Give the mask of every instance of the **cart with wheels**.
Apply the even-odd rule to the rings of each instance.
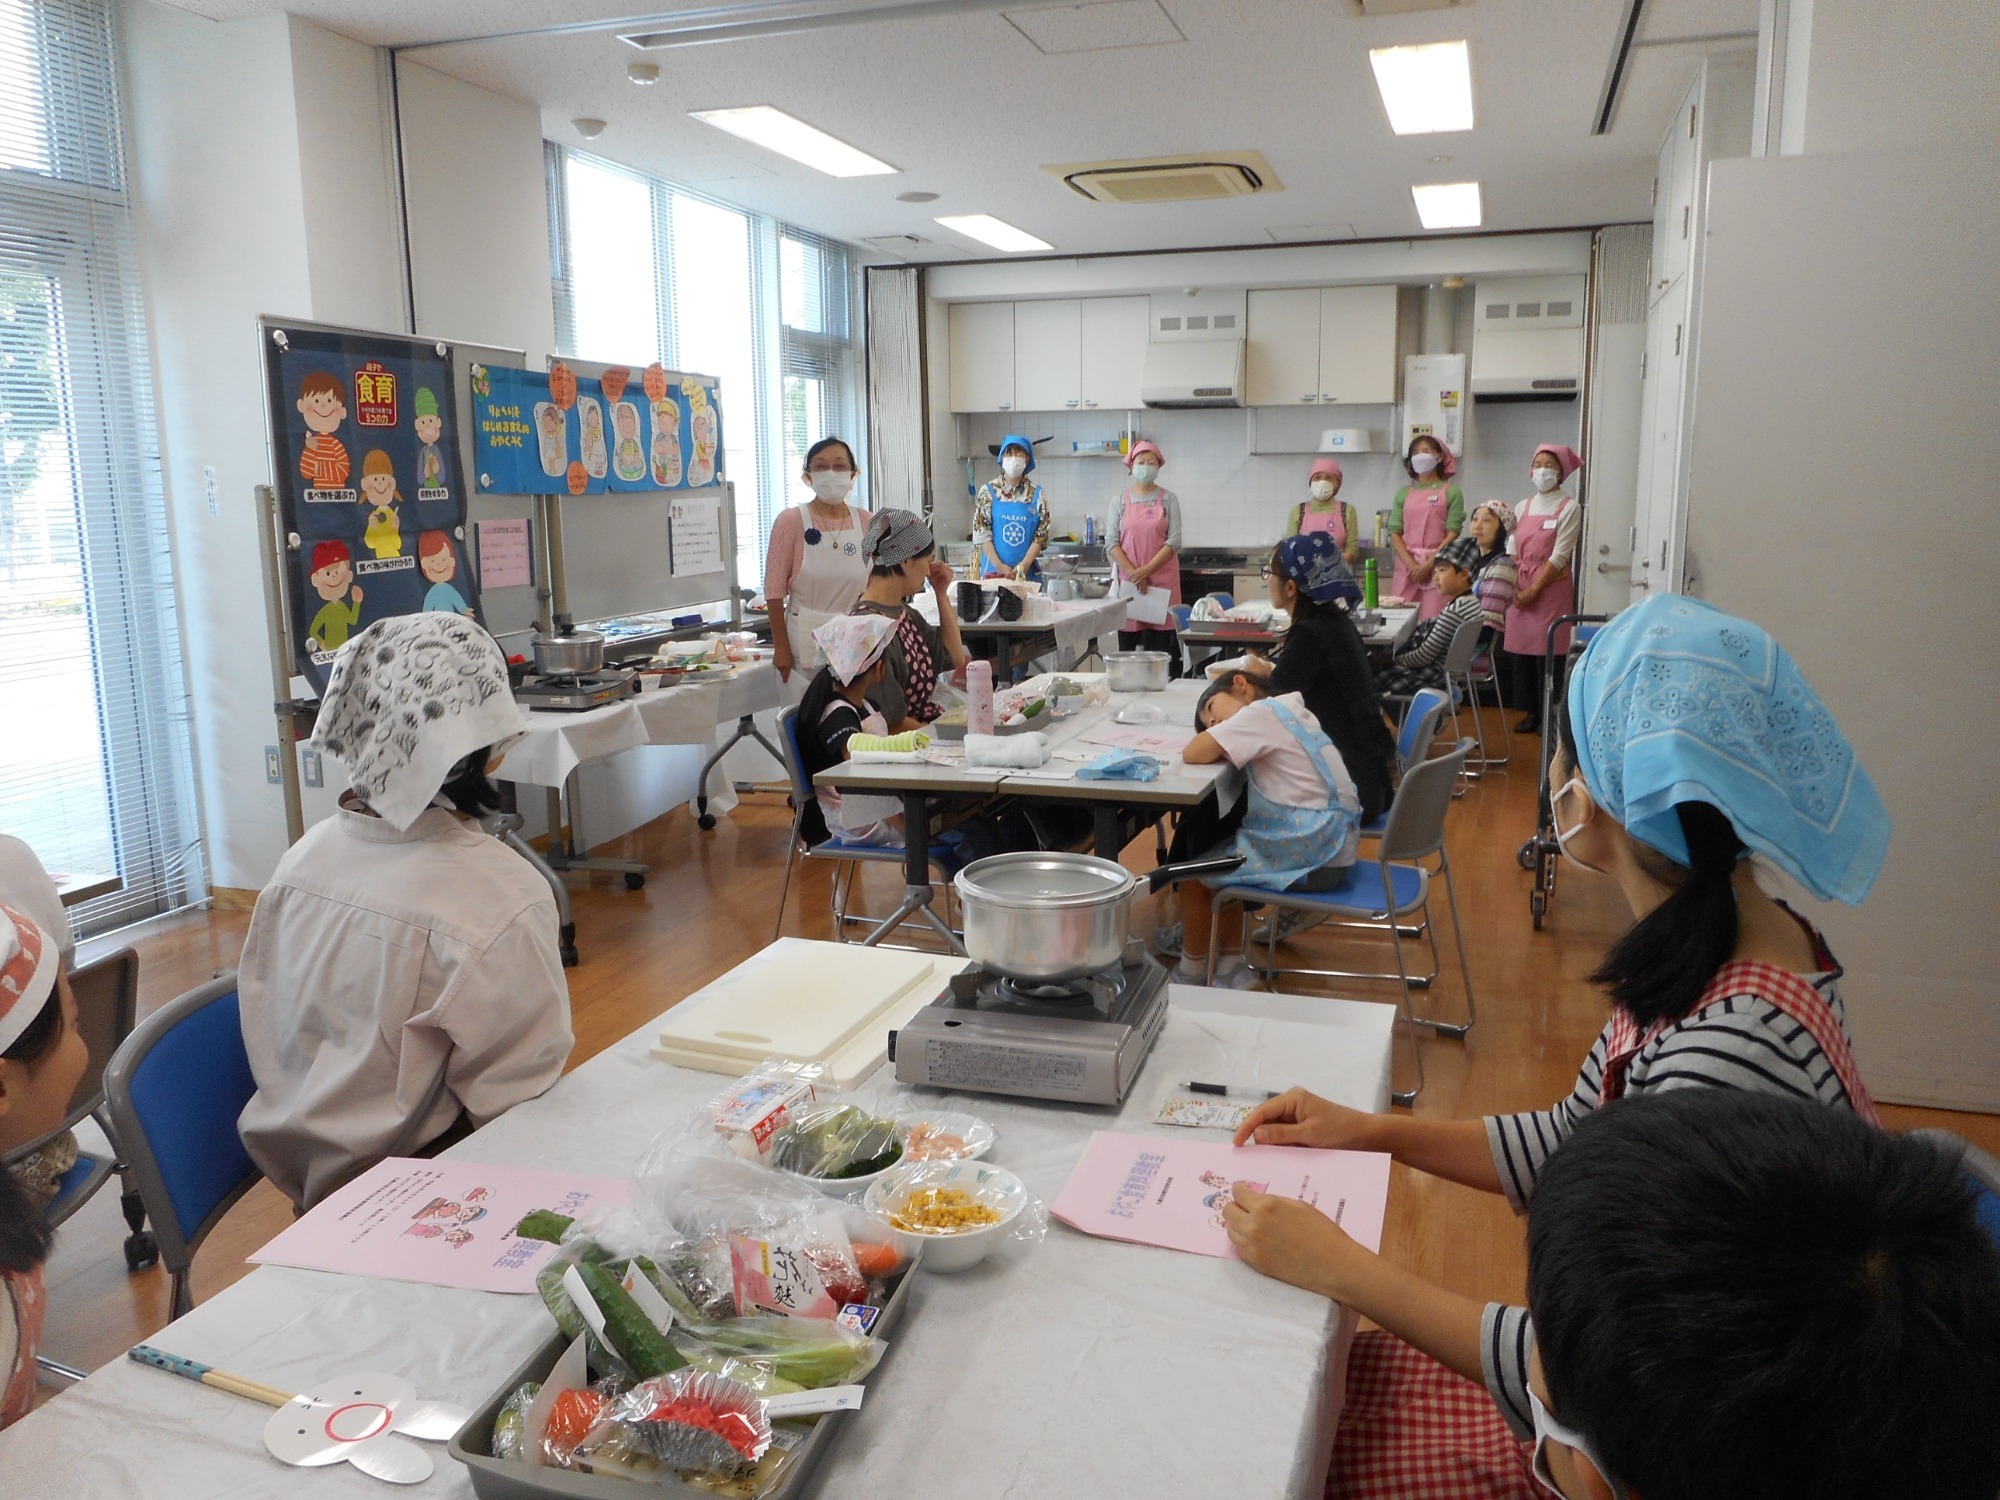
[[[1551,621],[1546,636],[1540,712],[1543,727],[1538,784],[1536,833],[1516,853],[1519,864],[1534,875],[1529,901],[1534,928],[1540,931],[1555,888],[1560,851],[1553,822],[1551,772],[1559,718],[1556,696],[1568,674],[1557,669],[1567,664],[1569,652],[1558,654],[1555,642],[1564,627],[1576,627],[1572,651],[1586,644],[1592,628],[1605,622],[1610,616],[1572,613]]]

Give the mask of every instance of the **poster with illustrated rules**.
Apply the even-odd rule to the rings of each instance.
[[[480,493],[524,495],[630,493],[709,488],[721,479],[721,416],[717,381],[668,371],[656,363],[638,371],[614,367],[595,377],[581,375],[559,360],[546,371],[479,365],[471,367],[476,481]]]
[[[441,610],[479,621],[479,595],[466,541],[466,491],[460,471],[455,385],[448,346],[407,337],[278,325],[266,328],[265,349],[273,442],[298,671],[323,691],[336,653],[356,634],[379,618]]]

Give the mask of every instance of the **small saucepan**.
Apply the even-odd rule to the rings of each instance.
[[[1140,896],[1193,877],[1232,872],[1244,863],[1241,855],[1219,856],[1161,866],[1139,877],[1112,860],[1055,851],[1000,854],[975,861],[957,873],[953,883],[962,909],[964,945],[969,958],[994,972],[1025,982],[1052,982],[1079,978],[1116,965],[1125,950],[1131,904]]]
[[[569,631],[553,634],[537,632],[532,641],[537,674],[548,676],[559,676],[589,674],[602,670],[604,662],[605,636],[594,631]]]

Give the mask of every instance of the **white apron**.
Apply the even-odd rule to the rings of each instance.
[[[808,681],[824,660],[811,632],[831,619],[851,612],[871,572],[860,550],[870,515],[866,511],[850,507],[851,526],[840,530],[817,530],[809,506],[802,516],[805,532],[820,539],[802,543],[802,560],[794,575],[786,601],[786,623],[795,663],[794,680]]]

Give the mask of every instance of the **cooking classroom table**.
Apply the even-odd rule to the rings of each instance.
[[[965,1274],[916,1276],[905,1318],[813,1491],[822,1500],[995,1500],[1023,1496],[1229,1496],[1236,1500],[1320,1497],[1354,1318],[1324,1299],[1260,1277],[1240,1263],[1090,1238],[1053,1222],[1041,1244],[1009,1247]],[[155,1347],[267,1384],[299,1390],[325,1376],[387,1370],[410,1379],[422,1396],[474,1408],[548,1337],[550,1322],[536,1299],[264,1266],[146,1340]],[[468,1500],[469,1475],[436,1444],[431,1479],[396,1492],[344,1464],[301,1474],[281,1467],[261,1445],[269,1408],[119,1358],[0,1435],[5,1493],[79,1500],[251,1500],[281,1494],[320,1500],[378,1500],[395,1493]],[[870,1086],[988,1119],[999,1133],[992,1157],[1050,1202],[1097,1128],[1162,1134],[1150,1122],[1162,1097],[1188,1078],[1275,1089],[1297,1082],[1353,1108],[1387,1109],[1393,1008],[1378,1004],[1172,986],[1169,1020],[1123,1109],[1081,1108],[895,1088],[884,1070]],[[612,1175],[634,1172],[655,1139],[715,1095],[724,1080],[649,1058],[657,1018],[445,1154],[455,1159]]]
[[[978,622],[960,621],[961,634],[969,649],[976,643],[992,647],[996,683],[1011,683],[1013,667],[1053,652],[1066,659],[1058,665],[1072,665],[1103,637],[1114,637],[1126,618],[1126,601],[1106,598],[1101,600],[1056,601],[1056,620],[1044,623],[991,619]],[[935,602],[928,590],[917,599],[919,611],[935,625]]]
[[[1113,693],[1109,702],[1051,722],[1047,732],[1053,759],[1038,770],[968,766],[963,763],[845,763],[817,773],[815,782],[843,792],[901,796],[905,829],[929,829],[933,801],[1001,794],[1086,803],[1092,810],[1095,853],[1113,860],[1139,830],[1167,814],[1215,800],[1218,815],[1233,806],[1242,789],[1242,774],[1229,764],[1188,765],[1176,754],[1162,755],[1160,775],[1151,782],[1080,780],[1073,773],[1086,759],[1114,747],[1084,743],[1089,735],[1115,726],[1115,712],[1129,704],[1151,704],[1161,708],[1164,727],[1192,726],[1193,711],[1205,683],[1182,678],[1158,693]],[[905,899],[863,942],[878,943],[904,921],[919,916],[957,946],[945,923],[932,911],[927,840],[911,839],[905,853]]]
[[[1274,631],[1267,625],[1253,627],[1241,625],[1226,630],[1219,628],[1221,622],[1192,622],[1180,632],[1182,642],[1189,652],[1191,665],[1202,665],[1193,655],[1198,650],[1218,659],[1252,649],[1265,652],[1283,640],[1283,632]],[[1371,651],[1393,652],[1404,647],[1414,633],[1418,622],[1418,611],[1415,605],[1380,609],[1381,620],[1362,632],[1364,642]]]

